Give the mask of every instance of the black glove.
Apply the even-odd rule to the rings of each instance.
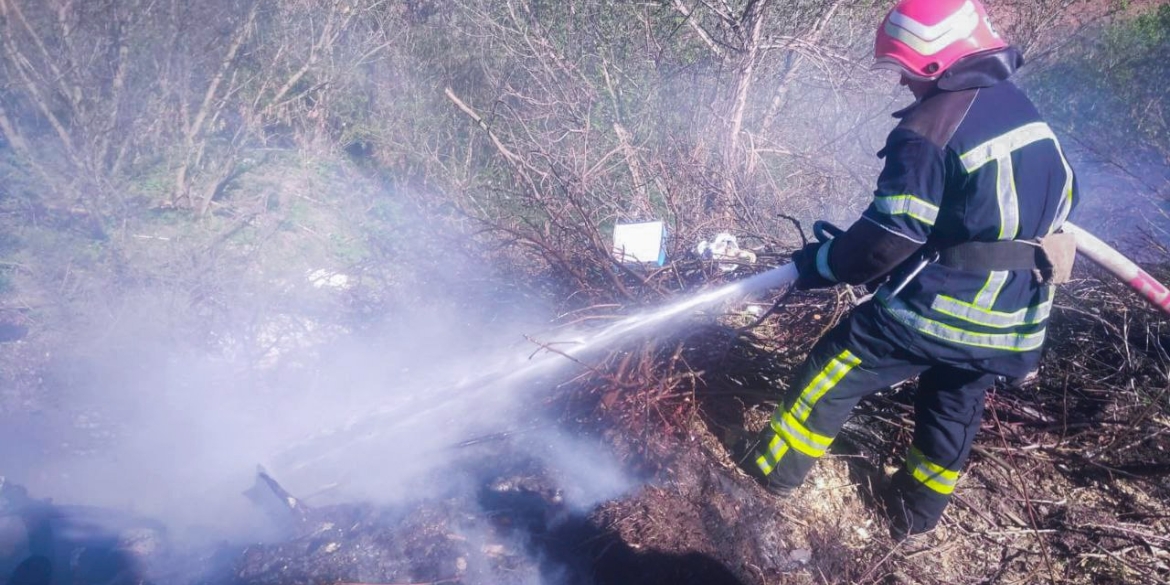
[[[828,242],[812,242],[807,244],[802,248],[793,253],[792,260],[798,272],[798,277],[794,284],[794,288],[798,290],[807,290],[832,287],[837,283],[822,276],[817,269],[817,254],[821,247],[828,244]]]

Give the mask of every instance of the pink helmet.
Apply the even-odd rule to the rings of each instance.
[[[900,0],[885,18],[876,36],[874,68],[895,69],[914,79],[923,80],[934,80],[961,58],[978,53],[1003,48],[1007,45],[992,28],[985,9],[978,0]]]

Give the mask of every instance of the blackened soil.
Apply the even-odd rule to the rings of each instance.
[[[413,583],[615,585],[635,583],[651,585],[743,585],[740,572],[706,551],[684,545],[659,548],[653,543],[629,542],[613,516],[624,508],[614,501],[590,510],[571,510],[562,499],[561,490],[536,461],[512,460],[497,454],[475,471],[479,487],[473,496],[453,496],[415,503],[401,510],[365,506],[331,506],[310,510],[295,536],[279,544],[255,545],[241,549],[229,568],[203,584]],[[684,540],[706,529],[687,525],[691,522],[719,524],[718,517],[734,513],[733,495],[727,495],[708,512],[682,511],[674,528]],[[640,505],[678,507],[683,501],[650,497]],[[653,519],[673,513],[668,510],[654,510]]]

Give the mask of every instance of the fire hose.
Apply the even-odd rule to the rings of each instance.
[[[1155,279],[1131,260],[1095,236],[1072,223],[1066,222],[1063,229],[1073,234],[1076,239],[1078,253],[1082,254],[1095,263],[1132,288],[1145,299],[1166,313],[1170,315],[1170,289]]]
[[[1063,229],[1075,236],[1078,253],[1088,258],[1134,290],[1145,299],[1165,313],[1170,315],[1170,290],[1124,255],[1095,236],[1070,222],[1065,222]],[[791,262],[744,280],[743,285],[746,290],[767,290],[792,284],[798,276],[796,268]],[[822,241],[839,234],[841,230],[826,222],[816,222],[813,233]]]

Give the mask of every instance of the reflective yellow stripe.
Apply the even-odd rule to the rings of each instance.
[[[923,199],[908,194],[891,196],[879,197],[874,198],[874,206],[877,211],[890,215],[907,215],[929,226],[933,226],[937,220],[939,212],[939,207]]]
[[[851,351],[845,350],[830,360],[804,389],[789,412],[776,411],[770,424],[775,434],[764,453],[756,458],[755,463],[765,475],[769,475],[790,448],[811,457],[817,458],[823,455],[832,442],[832,437],[821,435],[810,430],[803,423],[808,417],[815,403],[827,392],[837,385],[844,376],[862,362]]]
[[[922,452],[916,447],[911,447],[907,460],[906,467],[915,479],[937,493],[948,495],[952,493],[958,481],[959,473],[948,469],[928,460]]]
[[[888,313],[907,326],[937,338],[964,345],[1020,352],[1029,351],[1040,348],[1044,342],[1045,330],[1027,334],[1005,333],[980,333],[965,330],[924,317],[916,313],[897,297],[883,300],[883,307]]]
[[[779,435],[775,435],[769,443],[767,451],[756,459],[756,464],[760,469],[764,475],[769,475],[774,469],[780,460],[788,450],[788,445],[781,439]]]
[[[792,408],[791,412],[795,419],[802,422],[806,420],[816,402],[828,391],[837,385],[844,376],[855,367],[860,364],[860,360],[850,350],[844,350],[842,353],[832,359],[805,388]]]
[[[791,412],[786,412],[778,421],[774,416],[771,424],[774,431],[792,448],[810,457],[817,458],[821,457],[833,441],[831,437],[818,434],[810,430],[793,416]]]

